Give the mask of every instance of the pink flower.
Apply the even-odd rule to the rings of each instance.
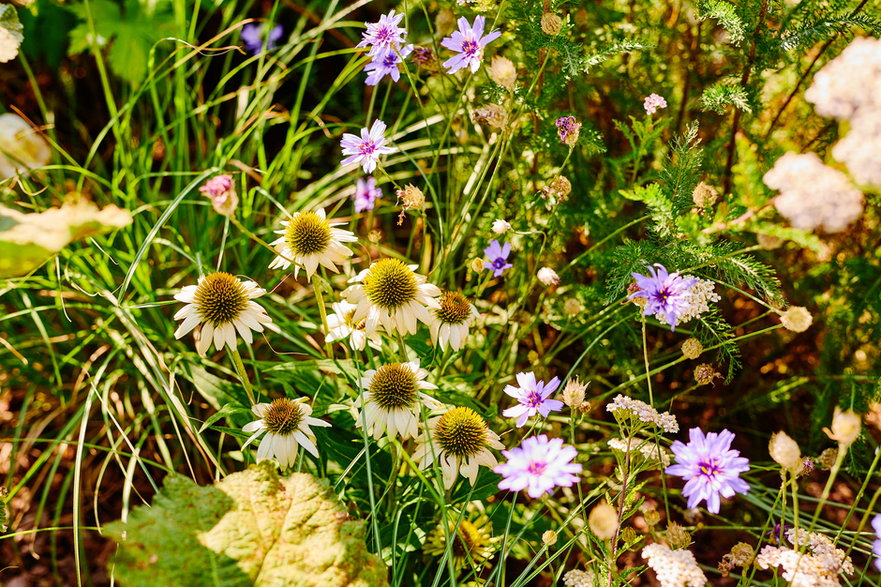
[[[382,193],[381,189],[377,187],[375,178],[369,175],[366,179],[360,178],[357,180],[356,189],[354,196],[354,203],[355,211],[359,213],[371,210],[374,208],[376,200],[382,197]]]
[[[537,499],[544,493],[552,494],[555,487],[570,487],[579,480],[577,476],[582,470],[582,465],[570,462],[578,455],[576,449],[571,446],[564,446],[561,438],[549,439],[544,434],[524,439],[519,447],[501,452],[509,462],[496,466],[493,470],[504,477],[499,483],[498,488],[514,491],[526,489],[529,496]]]
[[[383,154],[395,152],[396,148],[386,147],[384,133],[387,127],[383,121],[377,119],[370,128],[362,128],[360,136],[345,132],[341,141],[342,153],[349,156],[342,160],[341,164],[360,163],[365,173],[371,173],[375,170],[379,157]]]
[[[444,66],[450,74],[467,67],[474,73],[479,69],[483,54],[483,50],[486,45],[501,36],[501,32],[497,30],[483,36],[485,21],[484,16],[477,16],[472,27],[464,16],[458,19],[459,30],[453,32],[450,37],[445,37],[440,43],[444,47],[458,53],[457,55],[444,62]]]
[[[211,199],[214,210],[220,214],[228,216],[234,213],[237,207],[238,202],[238,198],[234,188],[233,180],[229,175],[223,174],[210,179],[198,190],[205,196]]]
[[[403,13],[395,14],[394,8],[386,15],[382,15],[377,23],[366,23],[366,30],[363,34],[362,40],[356,47],[362,47],[371,46],[368,56],[375,56],[384,52],[395,49],[399,45],[404,43],[407,32],[405,28],[398,26],[404,17]]]
[[[667,104],[666,100],[661,96],[654,93],[645,98],[644,107],[648,115],[652,115],[659,109],[666,108]]]
[[[536,414],[540,414],[544,417],[548,416],[551,411],[560,411],[564,405],[562,401],[548,399],[557,389],[560,384],[559,378],[555,377],[546,384],[542,380],[537,381],[533,372],[522,372],[515,375],[520,388],[509,385],[505,387],[504,392],[519,401],[519,405],[503,410],[503,417],[518,417],[516,426],[521,427],[525,424],[528,418]]]

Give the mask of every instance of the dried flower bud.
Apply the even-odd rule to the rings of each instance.
[[[831,439],[839,442],[839,450],[846,450],[859,436],[861,429],[861,417],[852,410],[841,411],[840,407],[836,406],[834,412],[831,429],[825,428],[823,430]]]
[[[561,175],[556,177],[546,186],[542,190],[542,197],[548,199],[553,199],[556,203],[566,200],[572,189],[571,182],[564,176]]]
[[[700,209],[705,209],[714,205],[718,197],[718,192],[710,185],[704,182],[701,182],[694,188],[692,198],[695,206]]]
[[[781,316],[781,323],[786,329],[797,333],[804,332],[812,324],[812,317],[810,313],[806,308],[799,306],[791,306]]]
[[[644,521],[645,519],[646,524],[653,527],[659,524],[661,517],[659,512],[655,509],[649,509],[643,513]]]
[[[422,209],[425,203],[425,196],[421,190],[409,183],[404,189],[395,190],[399,203],[401,201],[402,209],[399,215],[397,225],[403,224],[404,214],[407,210],[418,210]]]
[[[382,240],[383,234],[380,230],[374,229],[369,232],[367,236],[369,242],[374,244],[378,244]]]
[[[552,268],[548,267],[541,267],[537,273],[537,277],[540,282],[547,286],[555,286],[559,284],[560,280],[559,276]]]
[[[456,17],[453,11],[448,8],[442,8],[435,17],[435,25],[436,33],[442,37],[450,34],[456,27]]]
[[[645,297],[636,297],[628,300],[641,308],[644,308],[647,304],[649,300]],[[627,292],[628,297],[632,294],[642,290],[637,283],[633,282],[628,285]]]
[[[688,359],[696,359],[701,355],[704,349],[701,342],[697,339],[692,337],[683,342],[681,349],[684,356]]]
[[[731,551],[723,556],[723,560],[719,563],[718,567],[723,577],[727,577],[734,567],[746,567],[752,563],[755,557],[755,552],[750,544],[743,542],[739,542],[732,547]]]
[[[508,114],[504,107],[494,103],[489,103],[474,110],[471,114],[472,121],[477,124],[483,124],[488,126],[491,130],[500,131],[506,127]]]
[[[555,123],[558,130],[558,135],[562,143],[570,147],[574,147],[578,140],[582,124],[576,120],[575,116],[565,116],[557,119]]]
[[[574,379],[569,379],[562,392],[562,401],[573,410],[581,407],[585,399],[585,392],[589,384],[590,383],[584,384],[580,383],[579,378],[575,377]]]
[[[591,531],[601,540],[610,540],[615,536],[618,525],[618,515],[616,509],[606,501],[601,501],[591,511],[588,518],[588,524]]]
[[[690,533],[682,526],[674,522],[669,522],[665,535],[666,541],[672,550],[688,548],[692,540]]]
[[[832,468],[837,459],[838,453],[838,448],[827,448],[821,453],[817,459],[817,464],[823,469],[827,470]]]
[[[769,452],[772,459],[793,475],[797,475],[803,469],[803,462],[801,456],[800,449],[796,441],[791,438],[785,432],[782,431],[772,434],[769,444]]]
[[[547,12],[543,14],[541,21],[541,28],[544,33],[551,36],[555,36],[560,33],[563,27],[563,20],[557,15],[553,13]]]
[[[211,200],[212,206],[217,213],[225,216],[229,216],[233,215],[237,207],[239,201],[235,190],[232,178],[228,175],[224,174],[210,178],[204,185],[199,188],[200,192]]]
[[[472,270],[478,273],[485,271],[484,260],[480,258],[474,258],[470,264]]]
[[[773,250],[778,248],[785,242],[781,238],[774,236],[763,234],[759,233],[761,234],[757,234],[757,242],[763,249],[768,250]]]
[[[558,537],[556,532],[552,530],[547,530],[542,535],[542,543],[547,546],[551,546],[557,543]]]
[[[622,529],[620,533],[620,537],[622,541],[626,544],[631,544],[636,542],[639,540],[639,536],[633,528],[628,526]]]
[[[514,90],[516,84],[517,74],[516,69],[512,61],[502,56],[495,55],[492,60],[488,71],[490,78],[498,84],[504,87],[510,91]]]
[[[712,384],[715,379],[722,377],[721,373],[716,372],[713,366],[706,363],[696,365],[694,372],[694,379],[698,385],[707,385]]]
[[[583,311],[583,306],[577,299],[573,298],[569,298],[564,301],[563,310],[564,314],[571,317],[577,315]]]
[[[413,61],[420,67],[431,72],[437,72],[441,70],[440,63],[431,47],[415,47],[413,51]]]

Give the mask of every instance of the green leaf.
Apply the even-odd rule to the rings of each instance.
[[[745,26],[742,20],[737,13],[735,6],[723,0],[701,0],[698,4],[698,16],[701,20],[710,19],[714,19],[729,33],[732,44],[739,45],[743,40],[745,36]]]
[[[744,87],[738,84],[734,84],[721,82],[709,87],[704,90],[701,97],[701,105],[704,110],[711,110],[719,114],[724,114],[727,107],[732,106],[748,113],[752,113],[752,108],[749,103],[749,97]]]
[[[271,464],[265,462],[229,476],[213,486],[201,487],[183,476],[169,476],[150,508],[140,507],[133,510],[126,522],[119,521],[105,526],[106,533],[120,544],[110,569],[124,586],[182,585],[267,586],[284,585],[336,587],[387,585],[386,568],[380,559],[366,550],[363,522],[352,520],[324,482],[301,472],[281,479]]]

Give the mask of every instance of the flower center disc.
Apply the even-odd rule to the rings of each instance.
[[[478,549],[484,541],[477,527],[467,520],[462,520],[456,532],[456,536],[452,546],[453,555],[464,558],[470,557],[473,559],[477,559]]]
[[[331,233],[329,222],[312,212],[298,213],[288,220],[285,236],[286,241],[290,249],[297,255],[306,255],[319,253],[324,251],[330,243]]]
[[[435,426],[435,438],[442,449],[448,453],[460,457],[476,455],[486,444],[486,425],[484,421],[474,410],[464,407],[458,407],[450,410],[443,415]]]
[[[197,287],[194,301],[202,320],[215,326],[230,322],[238,317],[247,305],[249,298],[244,286],[240,280],[231,274],[223,272],[215,272],[204,277]]]
[[[440,321],[449,324],[463,324],[471,314],[470,301],[460,293],[456,292],[445,292],[441,297],[439,301],[440,308],[435,311],[436,315]]]
[[[398,363],[381,366],[374,375],[369,388],[373,401],[383,409],[390,409],[406,407],[412,407],[416,402],[418,390],[417,379],[411,370]]]
[[[371,269],[368,275],[364,278],[363,283],[366,295],[375,304],[386,309],[396,309],[415,299],[418,289],[418,285],[414,273],[406,264],[396,259],[384,259],[377,262]]]
[[[268,431],[272,433],[284,436],[289,435],[298,428],[302,418],[302,414],[300,406],[298,403],[286,398],[281,398],[272,401],[264,413],[263,418],[264,423]]]

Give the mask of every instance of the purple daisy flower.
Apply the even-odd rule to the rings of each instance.
[[[496,466],[493,471],[503,476],[497,487],[518,492],[525,489],[531,498],[538,498],[544,493],[552,494],[555,487],[570,487],[580,479],[576,475],[582,472],[582,465],[571,462],[578,454],[573,446],[564,446],[561,438],[548,439],[545,434],[524,439],[519,447],[501,452],[508,459],[507,463]]]
[[[537,381],[533,372],[522,372],[515,375],[520,388],[509,385],[505,387],[504,392],[519,401],[519,405],[503,410],[503,417],[517,417],[516,427],[521,427],[525,424],[528,418],[538,413],[546,418],[552,411],[560,411],[564,405],[562,401],[548,399],[557,389],[560,384],[559,378],[555,377],[546,384],[542,380]]]
[[[353,197],[355,203],[354,205],[356,213],[372,210],[376,200],[382,197],[382,193],[381,189],[377,187],[375,178],[369,175],[366,179],[358,178],[356,185],[356,190]]]
[[[404,43],[407,32],[405,28],[398,26],[404,17],[403,13],[396,14],[394,8],[386,15],[382,15],[377,23],[366,23],[366,30],[362,35],[362,40],[356,47],[362,47],[371,46],[368,56],[374,56],[389,50],[393,49],[397,46]]]
[[[688,497],[687,508],[694,508],[702,501],[706,500],[708,512],[719,513],[720,496],[729,498],[738,493],[748,493],[749,487],[745,481],[739,478],[739,474],[749,470],[748,459],[739,456],[739,451],[730,449],[731,443],[735,435],[726,429],[719,433],[709,433],[705,435],[699,428],[692,428],[689,432],[690,441],[687,445],[677,440],[670,447],[676,458],[676,464],[666,468],[665,472],[670,475],[679,476],[687,480],[682,496]]]
[[[344,134],[341,141],[342,153],[349,156],[342,160],[341,165],[347,165],[351,163],[360,163],[365,173],[371,173],[375,170],[379,157],[383,154],[395,152],[395,148],[385,146],[386,141],[384,134],[387,127],[383,121],[377,119],[370,128],[362,128],[360,136],[349,133]]]
[[[678,272],[669,273],[663,265],[657,263],[653,266],[649,266],[650,277],[635,273],[630,273],[635,279],[639,289],[628,297],[628,301],[638,297],[647,299],[643,314],[647,316],[653,315],[670,326],[673,331],[678,320],[690,307],[690,301],[691,295],[690,288],[699,281],[695,278],[686,279],[680,276]]]
[[[364,84],[373,86],[377,85],[382,78],[388,75],[396,82],[400,80],[400,73],[399,66],[413,50],[413,45],[409,45],[401,49],[399,53],[394,50],[389,50],[376,54],[373,60],[366,66],[364,71],[369,73]]]
[[[578,122],[574,116],[565,116],[557,119],[555,123],[558,130],[558,135],[562,143],[572,147],[578,139],[582,125]]]
[[[874,563],[880,572],[881,570],[881,514],[877,514],[872,521],[872,526],[876,533],[878,539],[873,542],[873,554],[877,557]]]
[[[502,275],[505,270],[514,266],[506,262],[510,253],[511,247],[510,243],[506,243],[502,247],[497,240],[493,240],[484,252],[488,259],[484,264],[484,268],[494,271],[494,277],[498,277]]]
[[[256,56],[264,50],[271,50],[275,48],[278,40],[280,40],[283,34],[283,26],[277,25],[267,32],[268,25],[264,23],[257,24],[249,23],[242,28],[240,35],[242,40],[245,44],[246,49]]]
[[[443,66],[452,74],[463,68],[469,67],[473,73],[479,69],[483,54],[484,47],[501,35],[500,31],[496,30],[484,36],[485,20],[483,16],[477,16],[472,27],[464,16],[458,19],[459,31],[454,31],[450,37],[446,37],[441,41],[441,45],[457,53],[457,55],[444,62]]]

